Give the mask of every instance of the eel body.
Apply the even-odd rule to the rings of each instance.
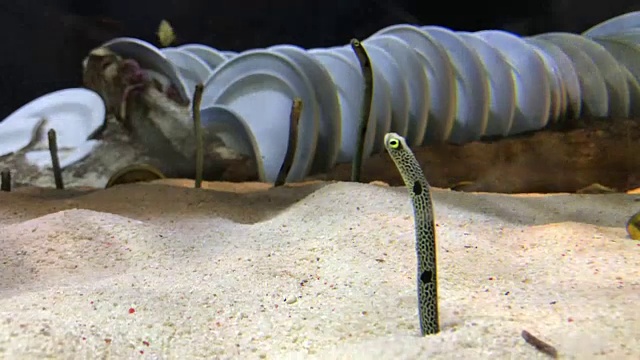
[[[418,162],[403,137],[395,133],[387,133],[384,139],[384,145],[401,175],[410,195],[413,207],[415,228],[417,261],[417,288],[420,328],[422,336],[439,332],[439,326],[437,280],[436,245],[433,206],[430,191],[430,187]]]

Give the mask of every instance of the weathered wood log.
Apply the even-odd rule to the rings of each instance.
[[[195,174],[195,138],[194,129],[188,105],[177,99],[154,78],[150,78],[141,72],[137,64],[103,48],[98,48],[91,53],[84,63],[84,85],[100,94],[105,103],[108,115],[104,126],[93,135],[102,141],[88,157],[66,168],[63,174],[63,181],[70,187],[86,186],[93,187],[104,187],[111,176],[119,170],[134,163],[146,163],[158,169],[167,177],[193,178]],[[205,146],[203,179],[208,180],[230,180],[237,181],[256,180],[258,176],[254,161],[228,147],[215,131],[204,128],[203,135]],[[12,170],[16,187],[27,185],[49,187],[54,183],[50,171],[29,164],[25,156],[26,152],[37,149],[40,145],[36,141],[17,153],[0,157],[0,167]]]
[[[443,144],[414,149],[416,156],[423,167],[432,186],[461,190],[510,193],[535,192],[575,192],[597,183],[618,191],[624,191],[640,187],[640,124],[637,120],[616,119],[612,120],[589,120],[567,125],[563,128],[555,127],[524,135],[492,141],[476,142],[459,146]],[[64,172],[64,181],[71,186],[89,186],[102,187],[110,175],[122,167],[137,162],[146,162],[161,169],[165,163],[160,159],[146,155],[139,145],[130,141],[114,119],[103,136],[105,142],[86,159],[72,166]],[[0,166],[13,170],[16,185],[52,186],[53,180],[50,171],[43,171],[27,165],[22,154],[0,158]],[[256,181],[257,177],[254,166],[250,162],[230,161],[213,167],[206,161],[205,179],[239,182],[246,181]],[[365,160],[363,165],[362,182],[380,180],[399,187],[402,181],[387,154],[382,153]],[[348,181],[351,173],[350,164],[338,164],[330,173],[310,177],[309,180],[335,180]]]
[[[146,156],[153,159],[148,162],[156,167],[169,177],[193,177],[196,157],[195,136],[189,105],[177,96],[177,91],[165,80],[157,81],[164,75],[142,70],[133,59],[124,59],[105,48],[97,48],[90,53],[85,62],[84,71],[84,85],[100,94],[105,102],[108,113],[113,115],[126,129],[131,141],[139,145]],[[246,176],[252,179],[258,178],[252,160],[228,147],[217,134],[205,128],[203,132],[203,139],[206,146],[204,156],[204,168],[203,179],[208,180],[219,180],[225,177],[224,173],[228,170],[236,173],[235,168],[251,173]]]
[[[413,149],[432,186],[460,190],[511,193],[534,192],[577,192],[596,183],[619,192],[640,187],[640,121],[628,119],[598,120],[566,121],[532,133],[501,139],[487,140],[461,145],[440,144]],[[85,64],[85,69],[94,69],[85,73],[85,85],[99,92],[107,104],[108,111],[112,114],[103,133],[96,134],[104,141],[89,157],[69,167],[64,173],[64,180],[70,187],[79,186],[103,187],[110,176],[122,167],[135,163],[146,163],[157,168],[170,178],[194,178],[195,152],[192,121],[187,104],[172,100],[171,94],[153,82],[147,82],[131,95],[127,95],[127,89],[137,77],[136,68],[116,55],[105,51],[96,53]],[[211,130],[204,128],[205,157],[203,180],[240,182],[258,180],[257,171],[253,160],[232,150]],[[49,172],[26,164],[23,152],[0,158],[0,166],[12,170],[16,185],[52,186],[53,182]],[[383,153],[364,160],[361,182],[380,180],[395,186],[402,186],[402,181],[387,153]],[[339,164],[327,174],[312,176],[306,180],[350,180],[351,164]]]
[[[640,121],[627,119],[591,120],[573,121],[528,134],[492,141],[480,141],[459,146],[444,144],[413,149],[430,182],[434,187],[453,188],[463,191],[499,192],[506,193],[541,192],[575,192],[596,183],[621,191],[640,187]],[[380,180],[395,186],[402,186],[402,180],[393,165],[387,153],[382,153],[365,160],[362,175],[362,182]],[[316,179],[348,181],[351,169],[349,164],[339,164],[329,174],[312,177]]]

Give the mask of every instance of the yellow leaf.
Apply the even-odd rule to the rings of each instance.
[[[172,44],[176,40],[176,36],[172,26],[168,21],[163,19],[160,23],[157,32],[159,42],[162,47],[166,47]]]
[[[632,240],[640,240],[640,212],[639,212],[630,217],[630,218],[627,223],[626,226],[627,231]]]

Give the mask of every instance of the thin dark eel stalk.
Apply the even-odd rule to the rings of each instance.
[[[368,55],[362,43],[356,39],[352,39],[350,43],[352,48],[356,55],[360,64],[364,82],[364,89],[361,112],[361,118],[358,131],[355,153],[352,163],[351,181],[356,182],[360,182],[365,140],[371,110],[373,91],[373,72],[371,63]]]
[[[55,184],[57,189],[64,189],[64,186],[62,177],[62,173],[59,161],[57,142],[57,137],[56,132],[53,128],[48,131],[48,144],[51,158]]]
[[[0,192],[1,191],[10,192],[11,190],[11,174],[10,170],[5,170],[1,172]]]
[[[204,147],[203,149],[203,138],[201,122],[201,115],[200,110],[203,91],[203,84],[200,83],[195,86],[195,90],[192,105],[192,114],[194,122],[194,129],[196,140],[196,158],[195,181],[195,188],[201,188],[203,177]]]
[[[384,138],[384,145],[402,177],[411,197],[413,207],[416,242],[417,264],[417,291],[420,327],[422,336],[439,333],[439,322],[437,280],[436,237],[435,231],[433,206],[430,191],[430,187],[417,160],[403,137],[395,133],[387,133]]]
[[[274,185],[276,187],[284,185],[286,181],[286,178],[292,166],[294,160],[295,150],[297,146],[298,126],[300,116],[303,104],[301,98],[294,98],[292,104],[290,115],[290,124],[288,144],[284,159]]]
[[[549,344],[541,340],[525,330],[522,330],[521,335],[526,342],[534,347],[539,351],[555,359],[558,358],[558,353],[556,348]]]

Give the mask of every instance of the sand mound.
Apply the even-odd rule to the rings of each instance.
[[[629,239],[622,226],[637,205],[632,195],[584,195],[512,196],[434,191],[439,248],[439,288],[442,332],[434,336],[419,337],[415,285],[416,258],[411,207],[406,189],[347,183],[337,183],[270,189],[212,191],[164,185],[128,185],[95,192],[53,197],[50,192],[0,194],[0,246],[3,261],[0,311],[0,358],[147,358],[151,359],[218,358],[416,359],[421,358],[545,358],[521,338],[520,332],[525,329],[557,347],[563,358],[636,359],[640,354],[640,243]]]
[[[122,273],[138,259],[142,258],[154,230],[139,221],[112,214],[79,209],[74,209],[57,212],[13,225],[5,227],[0,234],[0,260],[4,266],[0,274],[0,290],[32,284],[48,285],[55,281],[60,284],[78,281],[90,281],[95,278]]]

